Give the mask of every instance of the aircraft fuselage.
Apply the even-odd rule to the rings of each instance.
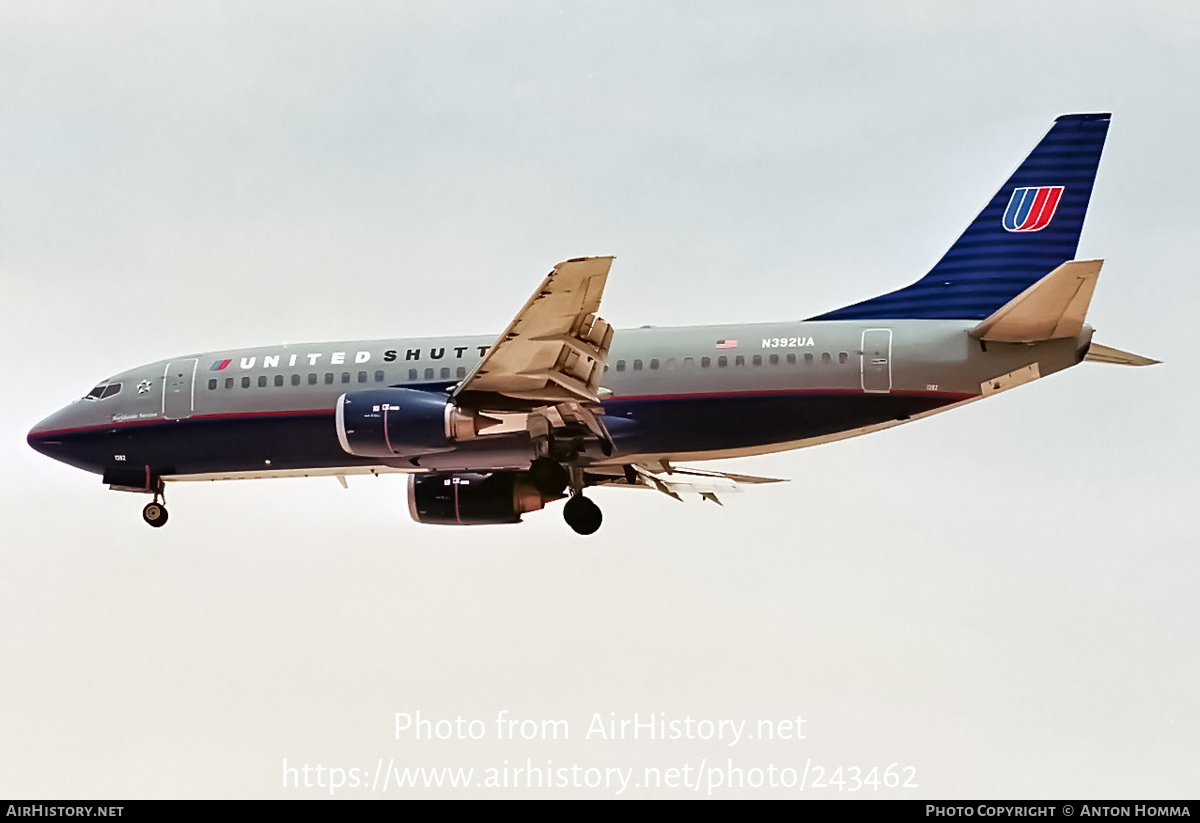
[[[968,335],[973,321],[878,320],[866,322],[828,321],[621,330],[614,335],[602,384],[612,394],[603,400],[604,419],[617,450],[606,457],[593,442],[583,444],[588,460],[595,464],[733,457],[801,447],[896,425],[1080,363],[1090,341],[1090,327],[1080,337],[1025,344],[982,344]],[[71,465],[108,476],[129,477],[139,472],[168,480],[365,472],[373,469],[409,471],[527,468],[532,455],[528,433],[511,425],[457,443],[445,452],[381,459],[355,457],[340,445],[334,425],[335,404],[344,393],[401,386],[444,393],[471,372],[495,338],[490,335],[309,344],[217,351],[162,360],[115,375],[102,384],[121,388],[103,399],[79,399],[38,424],[27,438],[35,449]]]

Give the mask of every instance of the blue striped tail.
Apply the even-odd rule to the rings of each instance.
[[[1051,129],[927,276],[904,288],[808,319],[812,320],[895,319],[984,319],[1063,262],[1074,259],[1110,120],[1110,113],[1064,115],[1056,119]]]

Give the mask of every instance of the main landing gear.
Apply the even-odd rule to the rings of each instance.
[[[526,478],[546,502],[570,495],[564,506],[563,515],[568,526],[577,534],[588,535],[595,533],[600,527],[603,519],[601,511],[595,503],[582,495],[586,484],[583,468],[576,464],[582,451],[582,440],[590,431],[600,437],[602,452],[606,455],[612,454],[612,441],[603,425],[589,413],[590,422],[585,431],[579,426],[573,436],[555,438],[549,430],[545,418],[530,416],[530,432],[534,440],[534,455]]]
[[[142,516],[146,523],[153,527],[158,528],[162,526],[167,522],[168,514],[165,504],[165,494],[160,484],[159,488],[154,494],[154,500],[143,508]]]
[[[594,533],[600,528],[602,521],[602,512],[594,502],[583,495],[584,481],[583,470],[578,467],[566,468],[557,463],[553,465],[561,471],[563,483],[557,487],[557,494],[561,495],[565,487],[569,485],[571,495],[564,506],[563,515],[566,522],[572,530],[581,535],[589,535]],[[549,470],[544,464],[554,462],[544,458],[540,458],[533,463],[531,474],[536,477],[539,468]],[[557,474],[555,480],[556,484],[558,480]]]
[[[602,521],[602,511],[593,501],[576,492],[565,504],[563,514],[567,524],[579,535],[589,535],[594,533],[600,528]]]
[[[546,497],[551,498],[561,496],[571,480],[569,470],[554,459],[542,456],[532,461],[529,472],[529,480],[539,493]]]

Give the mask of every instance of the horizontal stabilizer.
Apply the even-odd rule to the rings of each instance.
[[[1074,337],[1081,333],[1086,315],[1103,261],[1098,259],[1063,263],[1007,303],[973,329],[969,334],[979,339],[998,342],[1023,343]]]
[[[1092,342],[1085,357],[1085,362],[1095,362],[1121,365],[1140,366],[1153,365],[1162,362],[1099,344]]]

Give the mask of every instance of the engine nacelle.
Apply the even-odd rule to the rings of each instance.
[[[459,410],[445,395],[403,388],[387,388],[342,394],[336,405],[336,426],[339,443],[346,452],[361,457],[389,458],[431,453],[448,449],[454,441],[474,437],[478,434],[477,417]]]
[[[544,498],[529,482],[525,472],[508,472],[490,473],[434,473],[409,476],[408,499],[410,514],[419,523],[445,525],[483,525],[521,522],[521,514],[542,509],[546,503],[557,498]]]

